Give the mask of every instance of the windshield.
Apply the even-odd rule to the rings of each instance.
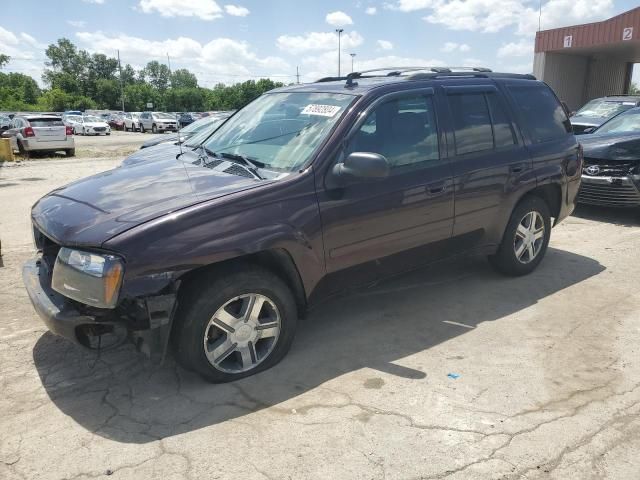
[[[175,117],[173,115],[165,113],[159,112],[155,112],[154,114],[153,112],[153,117],[159,119],[175,119]]]
[[[267,93],[248,105],[226,121],[205,143],[206,148],[216,153],[227,153],[244,156],[264,164],[266,168],[285,171],[294,171],[305,163],[331,130],[355,98],[352,94],[342,94],[288,92],[290,93]]]
[[[82,121],[82,117],[80,116],[71,115],[66,117],[67,121],[77,122],[81,122]]]
[[[216,119],[213,121],[206,125],[206,127],[197,132],[187,140],[184,142],[184,146],[193,148],[198,147],[216,130],[225,119]]]
[[[636,105],[634,101],[618,101],[597,99],[589,102],[578,111],[575,115],[576,116],[609,118],[619,113],[634,107]]]
[[[613,133],[640,132],[640,108],[634,108],[615,117],[600,127],[597,131],[597,133]]]
[[[218,120],[213,117],[204,117],[204,118],[197,120],[181,129],[180,131],[186,133],[195,133],[207,128],[209,125]]]
[[[83,118],[84,122],[103,122],[103,120],[95,116],[84,116]]]

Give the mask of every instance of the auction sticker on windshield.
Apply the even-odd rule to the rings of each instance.
[[[302,114],[316,115],[328,117],[332,117],[340,111],[341,107],[332,105],[313,104],[309,104],[302,110]]]

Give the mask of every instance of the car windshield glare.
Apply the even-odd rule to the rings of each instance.
[[[166,113],[158,112],[157,113],[153,113],[153,117],[159,119],[170,119],[174,120],[175,118],[174,116]]]
[[[83,118],[84,122],[103,122],[103,120],[95,116],[84,116]]]
[[[635,102],[593,100],[589,102],[578,111],[575,115],[576,117],[580,116],[585,117],[596,117],[607,118],[634,107],[635,106]]]
[[[620,114],[608,122],[598,129],[598,133],[619,133],[636,132],[640,133],[640,108]]]
[[[210,117],[205,117],[195,121],[181,129],[181,132],[189,133],[193,133],[201,131],[207,127],[217,119]]]
[[[245,107],[224,123],[205,143],[207,149],[216,153],[227,153],[244,156],[262,163],[268,168],[284,171],[294,171],[306,163],[316,149],[326,137],[356,97],[349,94],[284,92],[280,93],[267,93]]]

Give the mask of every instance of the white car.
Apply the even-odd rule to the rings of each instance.
[[[154,133],[163,133],[167,131],[171,131],[175,132],[178,130],[177,123],[177,119],[175,115],[162,112],[143,112],[139,117],[140,126],[141,132],[150,131]]]
[[[85,115],[81,117],[82,121],[74,126],[74,133],[78,135],[111,135],[111,128],[106,122],[95,116],[89,115]]]
[[[136,131],[140,129],[139,112],[130,112],[123,115],[124,127],[125,131]]]
[[[65,126],[69,126],[73,128],[75,134],[75,127],[77,126],[81,126],[82,124],[82,115],[66,114],[62,116],[63,123],[64,121]]]
[[[35,152],[52,153],[58,151],[64,151],[66,155],[71,157],[75,155],[75,144],[73,136],[73,129],[69,126],[65,126],[61,117],[54,115],[41,115],[31,114],[29,115],[17,115],[11,121],[10,128],[2,133],[2,138],[9,138],[12,148],[23,154],[30,152]]]

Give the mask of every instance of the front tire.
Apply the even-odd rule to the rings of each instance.
[[[152,127],[152,133],[156,134],[158,129],[157,128],[156,124],[153,124]]]
[[[533,271],[542,260],[546,252],[550,238],[551,224],[551,218],[549,208],[546,202],[542,198],[532,195],[523,198],[514,210],[508,223],[501,243],[496,254],[489,257],[489,261],[496,270],[506,275],[515,276],[525,275]]]
[[[140,127],[140,131],[141,133],[145,133],[145,129],[143,124],[141,122]]]
[[[279,277],[267,270],[258,267],[249,266],[202,279],[194,285],[203,285],[198,289],[191,290],[181,299],[173,330],[173,341],[178,361],[186,368],[195,370],[208,381],[219,383],[237,380],[265,370],[277,364],[289,350],[295,334],[297,317],[296,303],[289,288]]]

